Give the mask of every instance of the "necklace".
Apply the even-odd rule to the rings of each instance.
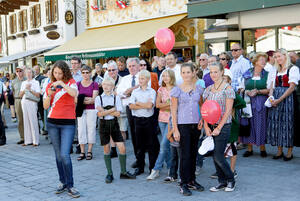
[[[223,78],[222,80],[218,87],[216,88],[214,83],[214,89],[217,91],[219,89],[223,82]]]

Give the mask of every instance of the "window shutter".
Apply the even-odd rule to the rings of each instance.
[[[29,11],[30,11],[30,26],[31,28],[35,28],[35,22],[34,17],[35,19],[34,12],[34,7],[35,6],[31,7]]]
[[[19,31],[22,31],[22,12],[19,12],[18,15],[18,25]]]
[[[54,0],[54,21],[57,22],[58,22],[59,17],[58,16],[58,0]]]
[[[28,28],[28,23],[27,14],[27,10],[23,10],[23,31],[27,30]]]
[[[36,27],[40,27],[41,25],[41,17],[40,4],[39,4],[35,6],[37,7],[35,9],[36,13],[35,11],[36,20]]]
[[[50,9],[49,1],[45,1],[45,5],[46,15],[46,23],[49,24],[50,24],[50,16],[49,7]]]
[[[17,31],[17,16],[15,13],[13,16],[13,33],[16,33]]]

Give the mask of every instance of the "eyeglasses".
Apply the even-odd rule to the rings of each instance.
[[[80,63],[71,63],[71,65],[75,65]]]
[[[89,74],[91,72],[86,71],[82,71],[82,74]]]
[[[218,58],[221,60],[225,61],[227,59],[225,58]]]
[[[231,51],[235,52],[240,50],[242,49],[232,49]]]
[[[110,70],[106,70],[109,72],[113,72],[117,69],[108,69]]]
[[[147,66],[147,64],[139,64],[142,66]]]

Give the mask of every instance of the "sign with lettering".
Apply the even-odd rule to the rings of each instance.
[[[60,36],[61,35],[57,32],[55,31],[51,31],[47,33],[47,38],[49,38],[51,40],[55,40],[59,38]]]
[[[65,20],[67,24],[72,24],[74,19],[74,17],[72,11],[66,11],[65,14]]]

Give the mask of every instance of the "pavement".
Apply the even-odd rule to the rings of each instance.
[[[85,160],[81,161],[76,160],[77,154],[71,154],[73,166],[75,188],[81,193],[81,197],[76,199],[79,201],[118,201],[122,200],[131,201],[224,201],[300,201],[300,149],[295,147],[294,154],[294,159],[288,162],[281,160],[273,160],[271,155],[276,154],[276,147],[267,146],[268,158],[261,158],[257,146],[254,150],[254,156],[247,158],[242,157],[244,150],[239,151],[236,169],[238,173],[238,177],[236,181],[236,190],[233,192],[219,192],[213,193],[209,191],[209,188],[217,184],[217,180],[208,178],[215,171],[211,156],[206,158],[201,173],[196,180],[205,187],[205,192],[197,192],[193,191],[193,195],[189,197],[185,197],[179,193],[179,186],[175,183],[167,184],[163,183],[163,179],[167,176],[167,170],[163,168],[159,178],[152,181],[147,181],[146,178],[150,172],[145,167],[145,173],[140,176],[135,180],[119,180],[119,162],[117,158],[112,159],[113,169],[115,179],[111,185],[104,182],[106,174],[102,148],[99,142],[99,138],[97,135],[97,143],[93,149],[94,158],[90,161]],[[10,121],[9,111],[6,109],[5,113],[7,121],[8,129],[6,129],[7,143],[8,144],[0,147],[0,201],[64,201],[73,199],[65,193],[58,195],[55,194],[55,190],[58,184],[58,177],[55,160],[54,152],[51,144],[44,136],[40,135],[40,146],[36,147],[29,146],[25,147],[15,144],[19,139],[17,128],[17,124]],[[127,167],[134,161],[132,146],[129,139],[127,141]],[[129,171],[133,171],[130,167]]]

